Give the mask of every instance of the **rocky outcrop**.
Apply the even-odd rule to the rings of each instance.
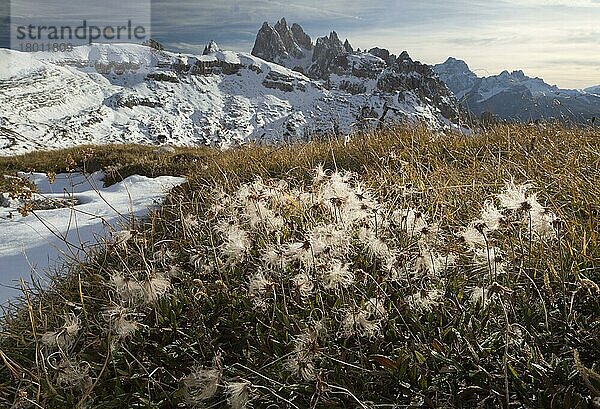
[[[386,61],[386,62],[390,60],[390,53],[387,49],[383,49],[378,47],[373,47],[375,48],[371,48],[368,52],[369,53],[380,58],[384,61]]]
[[[272,28],[268,23],[264,23],[257,36],[253,54],[269,61],[274,62],[303,73],[315,80],[321,81],[326,89],[346,92],[352,95],[369,95],[374,92],[382,93],[400,104],[407,104],[415,98],[424,103],[431,103],[448,119],[455,120],[460,114],[457,102],[452,93],[433,71],[432,67],[413,60],[405,50],[398,57],[385,48],[374,47],[365,52],[354,50],[347,38],[343,43],[334,30],[327,36],[318,38],[314,46],[300,26],[296,23],[289,29],[286,20],[282,19]],[[284,90],[291,89],[288,84],[268,79],[264,84]],[[311,49],[312,58],[305,58],[310,54],[306,51]]]
[[[299,24],[295,23],[290,27],[285,19],[281,19],[273,27],[266,21],[259,31],[252,51],[252,55],[281,65],[307,75],[314,79],[326,80],[330,74],[342,72],[349,68],[346,56],[356,53],[347,38],[343,44],[335,31],[328,36],[317,39],[314,45],[310,36],[304,32],[303,28]]]
[[[281,73],[274,71],[270,71],[265,78],[262,83],[263,86],[267,88],[280,90],[286,92],[302,91],[302,92],[306,91],[305,85],[300,82],[297,78]]]
[[[340,40],[336,32],[332,31],[328,37],[324,37],[318,38],[314,48],[312,63],[308,70],[309,76],[320,79],[326,79],[330,74],[339,72],[348,66],[348,61],[345,57],[349,54]]]
[[[211,75],[228,74],[226,75],[237,74],[244,67],[237,57],[231,58],[227,58],[233,54],[229,51],[222,51],[215,41],[211,41],[205,48],[202,56],[186,58],[180,57],[166,63],[159,63],[158,67],[166,71],[149,74],[146,78],[158,81],[175,82],[180,82],[176,75]],[[172,72],[167,74],[167,70]]]
[[[171,72],[154,72],[156,73],[151,73],[146,76],[146,80],[152,80],[161,82],[165,82],[178,83],[179,79],[176,74],[175,74]]]
[[[217,43],[213,40],[211,40],[211,41],[205,48],[203,52],[203,55],[208,55],[213,54],[220,51],[220,49]]]
[[[275,30],[279,35],[282,41],[284,48],[289,56],[296,59],[300,59],[305,57],[305,55],[302,48],[294,36],[293,31],[289,28],[285,19],[281,19],[274,27]]]
[[[452,121],[457,120],[460,115],[460,110],[457,102],[453,94],[448,88],[435,74],[430,66],[413,61],[408,58],[394,64],[383,72],[379,77],[377,83],[377,89],[390,94],[399,93],[398,98],[403,99],[405,93],[409,92],[422,100],[429,101],[440,110],[443,116]]]
[[[353,82],[345,80],[344,80],[339,83],[337,88],[342,91],[345,91],[353,95],[357,95],[366,93],[367,92],[367,88],[365,84],[361,83]]]
[[[442,64],[434,65],[434,70],[446,84],[455,94],[460,101],[474,86],[478,79],[476,74],[472,72],[464,61],[450,57]]]
[[[305,33],[302,27],[298,23],[293,23],[290,30],[295,41],[300,47],[306,50],[312,50],[313,46],[311,37]]]
[[[413,62],[409,55],[407,51],[404,51],[398,56],[396,61],[399,63],[408,62],[406,63],[411,63]]]
[[[283,56],[288,54],[284,44],[278,32],[266,22],[265,22],[261,28],[256,38],[254,46],[251,54],[265,60],[274,62],[278,60]]]
[[[137,106],[143,106],[153,108],[161,107],[162,105],[156,98],[148,96],[143,96],[139,95],[132,91],[123,91],[117,94],[116,94],[109,98],[105,101],[105,105],[117,108],[121,108],[125,107],[129,108],[133,108]]]
[[[286,60],[291,61],[304,59],[310,56],[312,48],[312,40],[303,30],[298,24],[293,24],[291,28],[288,26],[287,21],[283,18],[273,27],[266,21],[261,28],[256,38],[252,53],[255,56],[266,60],[288,66],[291,64],[283,64]]]
[[[347,53],[353,53],[354,51],[354,50],[350,43],[348,39],[346,39],[343,45],[344,48]]]

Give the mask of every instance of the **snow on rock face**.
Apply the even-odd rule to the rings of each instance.
[[[203,55],[207,55],[215,53],[221,51],[220,48],[217,43],[213,40],[206,46],[204,50]]]
[[[366,96],[373,101],[384,100],[384,105],[391,108],[387,112],[408,112],[399,105],[406,106],[406,101],[411,100],[421,106],[431,106],[433,111],[441,112],[441,122],[456,121],[459,116],[458,104],[453,94],[440,80],[428,65],[412,60],[406,51],[397,57],[385,49],[375,47],[366,52],[355,51],[347,39],[343,44],[337,33],[333,31],[327,36],[318,38],[314,45],[308,36],[309,44],[303,46],[305,50],[311,49],[312,57],[302,59],[289,50],[296,47],[286,45],[282,38],[291,36],[286,21],[282,20],[272,28],[266,21],[258,34],[252,54],[306,74],[309,78],[322,83],[332,93],[340,92]],[[413,114],[422,110],[409,109]],[[412,100],[408,93],[418,97]],[[370,107],[364,105],[361,109]],[[413,119],[409,114],[408,119]]]
[[[169,143],[175,145],[213,145],[224,148],[250,141],[265,143],[304,140],[310,135],[331,132],[352,133],[361,123],[365,107],[381,116],[387,110],[386,120],[395,121],[404,120],[423,121],[438,129],[453,127],[441,109],[415,90],[413,80],[402,82],[404,88],[383,92],[376,88],[377,76],[384,71],[369,72],[361,62],[365,62],[367,69],[377,63],[380,71],[385,64],[381,59],[369,54],[356,63],[356,71],[341,71],[340,84],[307,78],[303,74],[248,54],[220,50],[216,44],[207,47],[206,55],[184,55],[154,50],[147,47],[132,45],[97,45],[75,47],[73,53],[45,53],[25,54],[7,50],[0,52],[16,59],[14,64],[4,65],[7,59],[0,59],[0,156],[13,155],[40,149],[55,149],[85,144],[126,143]],[[417,99],[409,98],[407,94],[418,95]]]
[[[98,242],[98,238],[105,235],[107,226],[117,231],[127,224],[131,216],[144,217],[150,209],[160,204],[169,189],[184,182],[184,179],[175,177],[161,177],[153,179],[140,176],[132,176],[106,189],[103,185],[101,172],[92,175],[70,174],[57,175],[54,182],[50,183],[45,174],[22,174],[38,186],[39,196],[47,200],[51,199],[69,204],[75,202],[75,206],[70,205],[44,210],[37,210],[35,215],[31,214],[24,217],[18,213],[15,202],[7,199],[0,204],[0,305],[18,295],[21,277],[28,283],[30,277],[44,281],[46,272],[58,263],[69,259],[84,260],[88,250]],[[70,245],[57,238],[62,236]]]
[[[473,87],[477,81],[478,78],[476,74],[472,72],[464,61],[449,57],[445,63],[441,64],[435,65],[433,69],[438,75],[454,93],[460,101]]]

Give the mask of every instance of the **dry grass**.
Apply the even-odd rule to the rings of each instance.
[[[89,171],[106,168],[112,181],[136,173],[151,175],[185,174],[190,182],[174,191],[162,209],[134,228],[138,233],[123,247],[108,243],[95,251],[88,264],[68,267],[57,276],[53,288],[28,292],[22,306],[6,316],[0,341],[0,407],[192,407],[195,402],[214,407],[243,404],[246,397],[254,407],[429,407],[591,407],[600,390],[600,305],[597,287],[600,282],[599,218],[600,208],[600,136],[597,131],[546,126],[502,126],[475,136],[435,135],[423,130],[398,129],[364,136],[347,143],[337,139],[295,146],[243,148],[220,153],[206,149],[178,149],[175,153],[158,154],[146,147],[97,147],[0,159],[0,169],[9,174],[18,170],[57,171],[79,168]],[[275,232],[260,233],[243,224],[253,243],[240,263],[227,263],[225,240],[215,226],[233,215],[214,213],[214,206],[260,176],[267,186],[283,178],[292,189],[309,189],[318,163],[331,170],[353,171],[382,206],[389,210],[414,208],[441,224],[435,251],[457,253],[460,261],[442,275],[391,278],[382,273],[382,264],[354,243],[346,256],[356,271],[356,284],[339,292],[314,291],[308,298],[299,296],[292,280],[303,268],[293,263],[284,270],[264,311],[247,289],[251,278],[262,265],[261,251],[278,236]],[[510,180],[533,183],[541,204],[561,218],[555,241],[533,241],[525,230],[508,226],[493,241],[505,250],[508,273],[496,282],[494,303],[469,303],[474,284],[485,276],[474,263],[458,234]],[[367,308],[364,300],[384,296],[387,312],[377,336],[340,335],[339,307]],[[316,221],[326,223],[328,215],[295,205],[281,210],[287,226],[278,240],[298,240]],[[301,339],[310,340],[314,348],[314,376],[299,377],[286,364]],[[419,256],[418,239],[389,236],[385,242],[406,254],[408,262]],[[434,309],[422,311],[408,301],[435,288],[444,295]],[[215,189],[223,191],[223,198],[215,199]]]

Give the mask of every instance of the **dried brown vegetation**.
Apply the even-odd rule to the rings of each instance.
[[[18,170],[56,171],[106,169],[109,181],[139,173],[153,176],[167,174],[187,175],[190,183],[175,189],[161,209],[132,228],[137,232],[118,244],[108,242],[93,251],[87,264],[68,266],[48,289],[27,289],[22,304],[5,315],[0,340],[0,407],[219,407],[226,404],[236,407],[478,407],[592,408],[600,396],[600,248],[600,134],[592,129],[567,129],[557,126],[501,126],[474,136],[433,134],[423,129],[395,129],[362,136],[347,143],[334,139],[282,147],[248,147],[222,152],[205,149],[181,149],[160,154],[147,147],[94,147],[0,159],[0,173],[11,174]],[[341,239],[316,251],[315,228],[342,229]],[[412,211],[428,222],[416,235],[392,217]],[[487,200],[499,206],[498,227],[476,223]],[[548,216],[548,236],[536,234],[535,217]],[[515,181],[513,200],[498,201],[508,181]],[[522,201],[515,192],[525,183],[532,184]],[[324,180],[315,180],[315,170],[322,163]],[[482,234],[483,245],[468,246]],[[483,263],[477,261],[476,249],[484,253]]]

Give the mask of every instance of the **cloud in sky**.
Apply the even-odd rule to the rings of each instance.
[[[10,9],[10,2],[5,0],[0,2],[0,47],[4,48],[8,48],[10,43],[9,37]]]
[[[299,22],[313,38],[327,34],[335,29],[342,38],[348,38],[354,47],[367,48],[375,46],[385,47],[396,53],[406,49],[414,58],[427,63],[443,62],[449,55],[463,59],[479,74],[495,74],[505,69],[522,69],[531,76],[539,76],[562,87],[584,87],[600,83],[600,0],[422,0],[418,2],[410,0],[300,0],[292,3],[280,0],[152,0],[152,36],[176,51],[197,53],[211,40],[217,41],[222,47],[242,51],[250,51],[257,31],[264,21],[274,22],[285,16],[288,22]],[[13,0],[14,4],[30,3],[31,7],[39,9],[39,0]],[[69,4],[64,0],[48,0],[54,4]]]
[[[549,82],[565,87],[579,88],[600,83],[600,70],[595,70],[600,54],[600,0],[505,0],[499,1],[453,0],[440,1],[376,0],[366,1],[344,0],[307,0],[292,4],[274,0],[247,1],[243,0],[203,1],[184,0],[176,5],[166,0],[154,0],[153,21],[153,32],[158,39],[181,51],[196,50],[200,47],[186,47],[185,44],[203,44],[213,39],[225,47],[243,51],[250,51],[256,33],[263,21],[274,22],[282,17],[301,24],[312,37],[325,35],[331,30],[336,30],[342,38],[348,38],[355,47],[368,48],[375,46],[383,46],[396,53],[406,49],[415,58],[431,64],[444,61],[449,55],[464,59],[481,75],[498,73],[505,69],[523,69],[530,75],[543,77]]]
[[[507,2],[517,5],[536,6],[555,6],[578,7],[600,7],[600,0],[528,0],[524,1],[512,0],[507,0]]]

